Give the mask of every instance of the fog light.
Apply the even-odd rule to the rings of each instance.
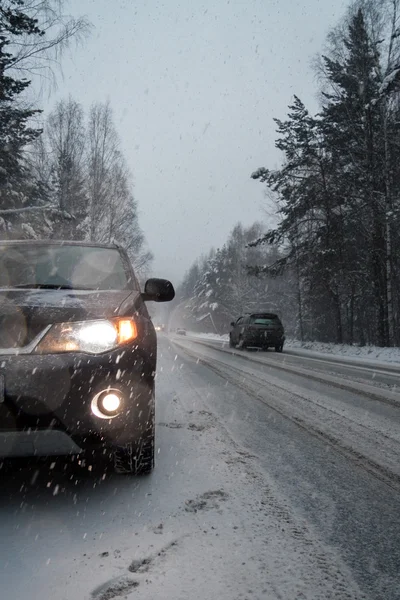
[[[102,411],[103,410],[106,412],[110,413],[114,413],[119,409],[121,402],[121,401],[118,395],[114,393],[108,393],[102,397],[100,403]]]
[[[116,417],[119,413],[122,407],[123,397],[120,391],[116,389],[108,389],[96,394],[91,403],[92,412],[97,418],[108,419]]]

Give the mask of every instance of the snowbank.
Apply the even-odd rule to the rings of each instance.
[[[292,349],[298,351],[312,352],[325,355],[328,354],[333,357],[344,357],[379,361],[381,362],[400,363],[400,348],[384,348],[373,346],[365,346],[361,347],[356,345],[337,344],[317,342],[301,342],[298,340],[286,340],[285,345],[286,349]]]
[[[229,340],[229,334],[221,335],[209,333],[206,333],[188,332],[188,335],[201,339],[211,340],[224,342],[228,342]]]

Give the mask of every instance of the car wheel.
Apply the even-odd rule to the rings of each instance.
[[[155,439],[154,432],[145,435],[137,442],[128,443],[124,446],[114,449],[114,469],[116,473],[123,474],[145,475],[151,473],[154,467],[154,449]]]
[[[119,446],[115,448],[113,453],[114,457],[114,471],[120,474],[146,475],[151,473],[154,468],[155,458],[155,416],[153,410],[149,419],[147,428],[138,441]]]
[[[281,353],[283,350],[283,343],[282,343],[275,345],[275,351]]]
[[[241,337],[240,335],[239,340],[237,347],[238,349],[242,350],[246,348],[246,346],[245,344],[242,335]]]

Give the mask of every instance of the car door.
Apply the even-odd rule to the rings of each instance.
[[[238,342],[242,324],[243,324],[244,320],[244,318],[243,317],[239,317],[234,326],[232,332],[232,339],[235,344],[239,343]]]
[[[249,321],[249,317],[243,317],[242,321],[240,324],[239,329],[238,336],[244,336],[244,334],[247,329]]]

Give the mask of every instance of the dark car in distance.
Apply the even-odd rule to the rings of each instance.
[[[285,339],[283,326],[277,314],[262,312],[249,314],[239,317],[236,321],[231,323],[231,330],[229,334],[229,343],[230,347],[237,347],[243,349],[249,347],[260,347],[266,350],[270,347],[274,347],[276,352],[282,352]]]
[[[168,280],[148,279],[142,292],[126,252],[117,245],[104,245],[81,242],[33,241],[0,241],[0,455],[4,457],[27,456],[45,456],[89,451],[94,456],[112,456],[116,471],[140,474],[150,473],[154,465],[155,400],[154,389],[157,343],[155,331],[144,301],[162,302],[174,299],[174,288]]]

